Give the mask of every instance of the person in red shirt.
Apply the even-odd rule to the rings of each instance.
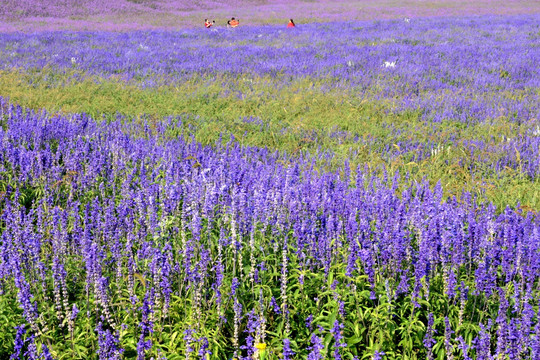
[[[215,23],[215,21],[211,21],[207,19],[205,19],[205,24],[204,24],[206,28],[208,28],[212,27]]]
[[[294,23],[293,19],[290,19],[287,25],[287,28],[293,28],[295,27],[295,23]]]
[[[228,27],[234,28],[238,26],[239,26],[239,20],[235,19],[235,17],[232,17],[227,23]]]

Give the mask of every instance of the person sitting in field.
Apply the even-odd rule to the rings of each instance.
[[[239,26],[239,20],[235,19],[235,17],[232,17],[231,20],[228,21],[227,24],[228,27],[234,28],[238,26]]]
[[[208,28],[212,27],[215,23],[215,21],[211,21],[207,19],[205,19],[205,27]]]
[[[293,28],[295,27],[295,23],[294,23],[293,19],[290,19],[287,25],[287,28]]]

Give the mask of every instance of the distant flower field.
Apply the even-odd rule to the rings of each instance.
[[[458,17],[311,24],[288,29],[274,25],[177,31],[0,33],[0,358],[35,359],[540,359],[540,217],[540,16],[534,15]]]
[[[249,25],[287,24],[288,19],[292,17],[301,24],[350,20],[375,20],[399,18],[439,17],[473,15],[517,15],[538,13],[540,9],[538,2],[529,0],[477,0],[473,2],[464,0],[410,0],[406,1],[388,0],[339,0],[207,0],[201,1],[185,0],[58,0],[3,0],[0,6],[0,32],[65,30],[90,31],[125,31],[147,29],[182,29],[190,27],[202,27],[205,18],[215,19],[217,25],[223,26],[232,15],[241,19],[242,26]]]

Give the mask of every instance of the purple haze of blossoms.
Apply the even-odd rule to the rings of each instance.
[[[248,335],[254,339],[263,324],[262,317],[244,302],[244,292],[249,291],[249,258],[239,259],[250,251],[247,245],[254,227],[260,226],[287,236],[287,265],[293,267],[292,255],[302,252],[308,272],[324,274],[338,264],[348,268],[344,278],[366,277],[366,291],[375,291],[376,279],[382,277],[388,299],[398,290],[417,301],[430,299],[425,289],[436,273],[449,288],[443,293],[459,302],[479,295],[497,300],[500,308],[493,311],[496,317],[481,325],[477,338],[467,348],[456,340],[450,322],[445,323],[445,337],[435,333],[434,314],[428,315],[424,346],[431,349],[436,335],[448,351],[474,353],[478,359],[490,359],[493,354],[537,354],[539,326],[532,307],[524,305],[533,299],[540,274],[540,219],[508,207],[498,214],[491,204],[480,204],[466,193],[461,200],[443,198],[442,186],[416,182],[398,196],[392,184],[399,179],[377,178],[360,166],[354,173],[346,167],[334,172],[315,172],[313,156],[305,155],[294,157],[255,147],[243,147],[234,141],[207,147],[181,136],[170,136],[182,118],[171,118],[155,123],[135,122],[120,118],[110,122],[97,122],[83,113],[68,116],[29,112],[1,101],[0,177],[12,181],[1,200],[4,211],[0,215],[4,227],[0,244],[0,280],[14,284],[2,294],[18,305],[26,326],[17,328],[15,353],[35,354],[43,306],[34,296],[43,296],[43,280],[59,289],[50,293],[55,323],[59,317],[81,321],[74,314],[85,306],[87,321],[94,322],[101,357],[120,356],[118,306],[113,300],[117,286],[126,283],[126,296],[137,286],[145,292],[133,303],[142,305],[128,309],[136,320],[132,329],[140,360],[155,349],[158,336],[152,336],[158,315],[163,314],[173,290],[182,295],[191,294],[194,306],[218,307],[217,289],[228,295],[221,315],[232,321],[224,324],[235,329],[236,353],[240,357]],[[332,336],[327,349],[337,359],[347,350],[339,321],[326,331],[314,316],[301,319],[312,334],[303,350],[312,360],[325,358],[323,336]],[[65,267],[69,260],[81,269],[76,280],[85,296],[96,300],[90,307],[64,294]],[[212,220],[219,240],[213,249],[203,242],[206,235],[199,223],[205,201],[212,201]],[[451,271],[461,268],[469,269],[471,294],[456,296],[466,289],[452,278]],[[282,252],[282,242],[254,254],[258,270],[265,272],[264,251]],[[44,190],[34,203],[24,202],[27,189],[39,184]],[[187,244],[179,249],[170,246],[168,238]],[[342,291],[342,280],[328,286],[334,292]],[[219,257],[220,250],[224,267],[210,265]],[[278,278],[267,286],[279,289],[282,281]],[[204,345],[204,340],[189,339],[190,343]],[[222,256],[237,251],[237,258]],[[270,238],[279,243],[284,239],[276,236]],[[351,308],[339,312],[347,316]],[[95,194],[83,203],[88,193]],[[43,251],[50,261],[43,261]]]
[[[181,83],[196,74],[213,79],[217,76],[233,76],[248,82],[260,77],[282,77],[281,83],[301,78],[323,81],[322,90],[353,87],[362,98],[393,103],[393,111],[420,111],[426,120],[438,122],[449,120],[471,123],[504,116],[521,123],[540,117],[540,98],[536,90],[540,85],[540,53],[535,45],[537,39],[532,36],[540,19],[538,14],[523,16],[497,16],[415,19],[411,24],[400,19],[375,22],[343,22],[304,25],[292,34],[285,35],[280,27],[272,26],[242,28],[234,32],[210,32],[198,28],[179,32],[163,31],[119,33],[96,32],[76,33],[70,32],[22,34],[0,34],[0,56],[3,60],[0,69],[41,69],[46,67],[59,72],[76,70],[75,78],[93,75],[125,80],[146,87]],[[225,93],[242,97],[237,89],[227,89]],[[394,67],[386,67],[386,63],[395,63]]]
[[[540,55],[534,34],[540,16],[533,14],[525,16],[492,16],[434,19],[416,19],[411,23],[395,20],[325,24],[309,24],[286,36],[278,26],[257,26],[226,33],[208,33],[205,29],[120,33],[95,32],[79,33],[70,32],[21,34],[0,34],[0,70],[25,69],[29,71],[46,68],[51,72],[77,72],[73,75],[76,80],[92,75],[123,80],[144,87],[156,87],[163,84],[177,85],[196,75],[210,79],[231,76],[248,83],[260,77],[279,77],[280,84],[300,79],[312,79],[321,92],[353,88],[358,96],[367,100],[389,104],[386,111],[398,114],[410,111],[418,112],[421,119],[433,123],[449,121],[467,124],[489,123],[502,117],[518,124],[531,124],[531,130],[513,138],[463,140],[451,138],[444,140],[396,140],[392,144],[369,135],[330,128],[325,131],[305,130],[303,136],[314,141],[324,135],[336,141],[358,142],[387,161],[400,157],[407,161],[418,162],[443,153],[459,154],[464,146],[468,151],[459,161],[460,167],[497,173],[513,169],[533,180],[540,177],[540,129],[536,123],[540,115],[540,98],[536,90],[540,85]],[[224,83],[223,96],[232,95],[241,98],[245,95]],[[266,126],[270,120],[250,117],[242,121]],[[62,283],[62,263],[55,268],[55,281]],[[196,231],[200,218],[195,211],[191,229]],[[393,135],[399,137],[403,129],[393,129]],[[384,67],[387,61],[396,62],[395,67]],[[209,200],[202,210],[207,214]],[[292,129],[284,128],[284,135]]]
[[[242,26],[257,25],[269,23],[280,23],[283,27],[290,17],[296,19],[298,24],[317,21],[335,21],[345,19],[375,20],[373,19],[433,17],[464,15],[499,14],[505,15],[538,13],[540,8],[536,2],[524,0],[514,0],[510,2],[503,0],[479,0],[467,3],[444,0],[426,6],[425,1],[415,0],[406,2],[386,1],[375,2],[368,0],[342,0],[338,3],[331,0],[320,0],[312,2],[297,0],[250,1],[240,0],[208,0],[197,2],[186,0],[139,1],[121,0],[112,1],[102,0],[67,0],[59,1],[37,0],[4,0],[0,9],[0,31],[26,31],[67,29],[84,30],[130,30],[160,28],[202,27],[204,17],[212,17],[218,21],[217,26],[224,26],[224,19],[228,19],[233,14],[242,20]]]

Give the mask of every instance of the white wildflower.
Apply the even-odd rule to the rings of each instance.
[[[410,18],[404,18],[404,20],[406,23],[410,23]]]
[[[75,57],[71,57],[71,62],[72,64],[76,64],[76,62],[77,62]]]
[[[347,60],[347,66],[350,67],[351,67],[355,65],[353,61],[349,60],[348,62]]]
[[[444,148],[440,145],[442,144],[438,144],[436,148],[432,148],[431,151],[431,156],[435,156],[440,153],[443,149]]]
[[[396,66],[396,61],[391,62],[389,61],[385,61],[383,65],[383,67],[388,68],[395,68]]]

